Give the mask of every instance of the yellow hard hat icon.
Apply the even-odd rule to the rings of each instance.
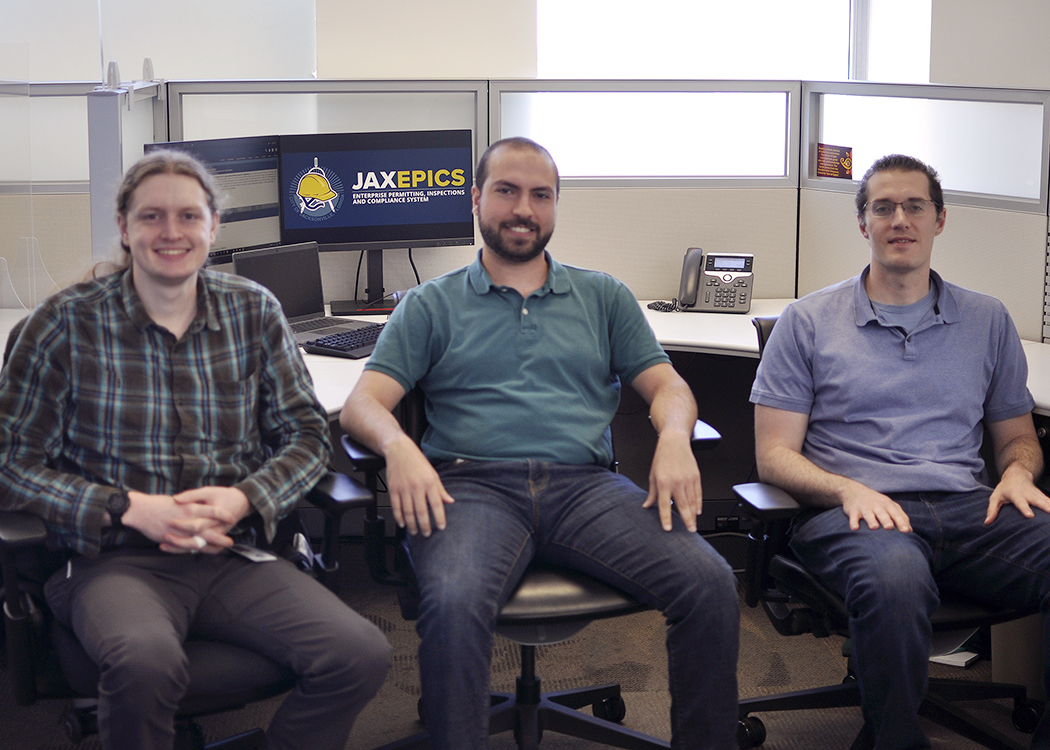
[[[297,194],[304,199],[312,199],[323,202],[330,201],[338,195],[332,190],[327,178],[320,169],[314,168],[318,171],[311,170],[301,178],[297,190]]]

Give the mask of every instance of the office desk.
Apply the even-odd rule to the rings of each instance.
[[[791,300],[784,299],[754,300],[749,314],[703,313],[662,313],[646,308],[647,301],[640,302],[644,314],[662,344],[667,350],[729,355],[752,358],[758,357],[757,339],[751,320],[753,316],[778,315]],[[363,371],[365,361],[305,354],[304,359],[312,377],[319,400],[329,414],[337,415],[350,390]],[[1028,385],[1036,401],[1035,413],[1050,417],[1050,345],[1031,341],[1022,341],[1029,368]],[[0,341],[6,341],[7,334],[16,323],[28,314],[25,310],[0,309]],[[364,320],[382,322],[382,318],[370,316]]]
[[[660,312],[648,309],[648,301],[639,302],[644,314],[662,346],[667,350],[732,355],[753,358],[759,357],[757,333],[750,319],[762,316],[778,316],[791,300],[787,299],[753,300],[751,310],[747,314],[704,312]]]

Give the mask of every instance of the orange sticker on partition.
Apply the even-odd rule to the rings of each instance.
[[[852,179],[852,148],[818,143],[817,150],[816,176],[843,179]]]

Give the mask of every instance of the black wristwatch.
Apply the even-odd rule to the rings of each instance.
[[[127,511],[130,505],[130,500],[126,491],[122,490],[117,490],[108,498],[106,509],[111,521],[112,527],[116,529],[123,528],[122,518],[123,514]]]

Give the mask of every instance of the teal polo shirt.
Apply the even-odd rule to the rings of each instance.
[[[481,264],[480,253],[471,265],[417,286],[397,305],[366,367],[396,379],[407,392],[418,384],[424,392],[428,427],[421,446],[430,459],[512,460],[535,459],[561,463],[608,465],[612,460],[610,423],[618,406],[621,387],[655,364],[669,362],[629,289],[605,273],[560,264],[547,255],[550,270],[545,285],[524,299],[517,290],[496,286]]]

